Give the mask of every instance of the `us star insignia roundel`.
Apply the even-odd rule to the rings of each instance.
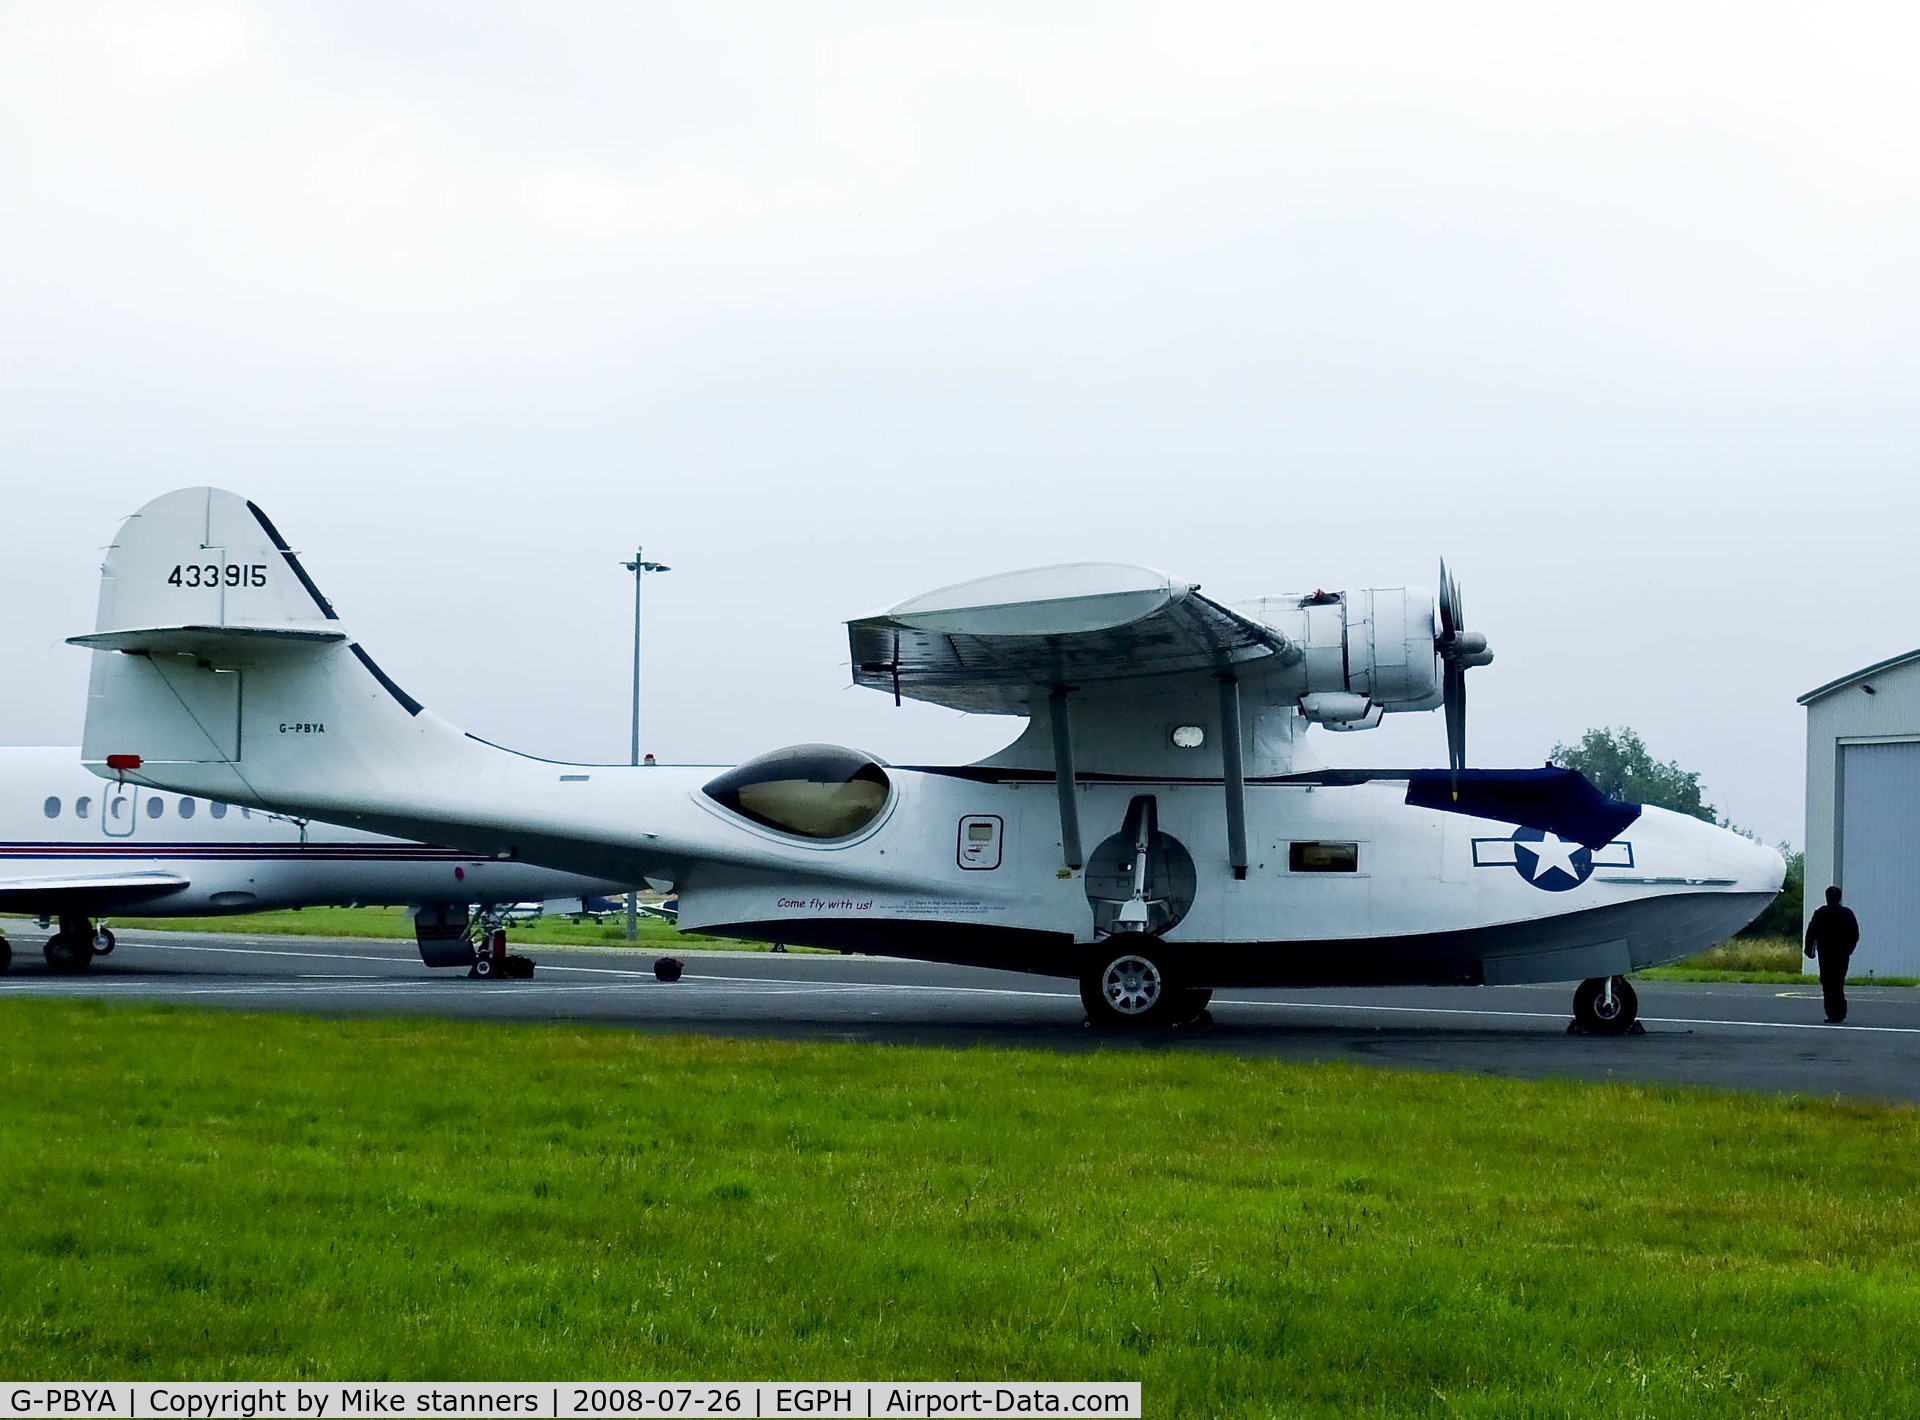
[[[1546,891],[1568,891],[1586,882],[1596,867],[1632,867],[1632,845],[1619,840],[1594,850],[1541,829],[1521,827],[1508,838],[1478,838],[1473,841],[1473,860],[1476,867],[1511,866],[1528,884]]]

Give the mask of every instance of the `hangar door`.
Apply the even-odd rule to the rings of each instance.
[[[1852,970],[1858,974],[1920,976],[1920,742],[1841,745],[1841,821],[1837,860],[1845,902],[1860,918],[1861,942]],[[1809,907],[1818,904],[1824,884],[1808,884]]]

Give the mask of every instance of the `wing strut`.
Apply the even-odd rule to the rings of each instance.
[[[1049,700],[1063,854],[1068,868],[1077,869],[1084,867],[1084,855],[1082,851],[1071,727],[1067,688],[1055,686]]]
[[[1243,880],[1247,877],[1248,857],[1246,837],[1246,804],[1239,683],[1233,675],[1223,672],[1219,677],[1221,735],[1229,857],[1235,880]]]

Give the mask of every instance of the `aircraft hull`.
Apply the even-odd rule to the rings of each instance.
[[[1168,941],[1161,944],[1165,962],[1187,984],[1225,988],[1477,985],[1580,980],[1591,974],[1619,974],[1676,959],[1723,940],[1763,911],[1773,893],[1713,893],[1668,896],[1656,902],[1623,903],[1566,914],[1545,923],[1516,923],[1478,929],[1388,937],[1246,942]],[[1126,940],[1111,936],[1084,944],[1062,934],[947,924],[840,921],[725,923],[701,929],[739,938],[1067,978],[1079,976],[1092,956],[1126,950]]]

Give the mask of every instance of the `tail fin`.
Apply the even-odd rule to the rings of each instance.
[[[105,558],[96,630],[70,639],[94,652],[82,757],[98,773],[149,782],[141,766],[164,766],[165,786],[269,806],[295,797],[307,803],[335,777],[354,779],[419,755],[421,739],[462,738],[389,679],[348,633],[295,554],[259,507],[221,489],[190,488],[163,495],[126,520]]]

